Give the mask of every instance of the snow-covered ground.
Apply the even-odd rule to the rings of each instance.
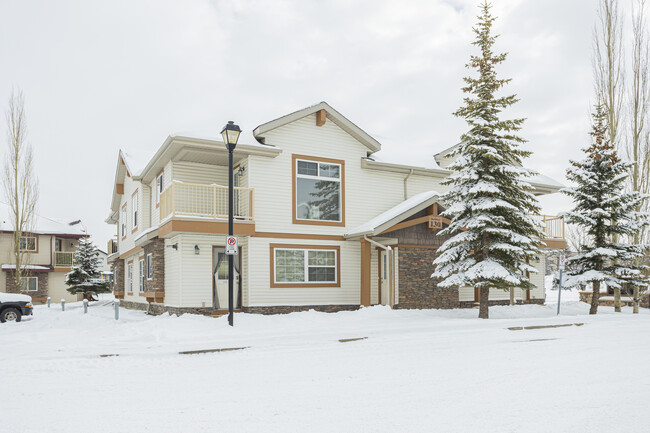
[[[650,393],[649,310],[633,316],[629,307],[619,314],[604,306],[597,316],[587,316],[588,305],[570,301],[562,303],[562,316],[555,316],[556,305],[540,306],[490,307],[491,320],[477,320],[477,310],[432,310],[394,311],[382,306],[332,314],[309,312],[270,316],[236,314],[234,329],[227,326],[226,317],[215,319],[191,315],[154,317],[122,308],[119,321],[114,321],[112,306],[95,302],[83,316],[81,303],[69,304],[62,313],[58,304],[37,307],[33,319],[0,325],[0,432],[201,432],[206,431],[265,432],[576,432],[649,431],[645,403]],[[582,326],[521,330],[508,330],[512,327],[578,323]],[[244,350],[188,355],[177,352],[239,347]],[[339,339],[365,338],[345,343]]]

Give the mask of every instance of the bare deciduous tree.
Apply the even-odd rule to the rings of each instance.
[[[604,105],[607,115],[609,141],[622,153],[624,146],[624,138],[620,126],[622,120],[625,96],[624,81],[624,59],[622,21],[620,13],[618,0],[600,0],[598,10],[598,20],[593,35],[593,46],[594,50],[593,65],[597,99],[596,103]],[[615,311],[621,312],[620,288],[614,288],[614,301]],[[614,241],[618,240],[616,234]]]
[[[630,84],[628,92],[629,138],[626,148],[627,158],[635,164],[630,169],[629,188],[633,191],[638,191],[644,194],[650,193],[650,129],[648,125],[648,107],[650,103],[650,50],[648,30],[645,15],[647,11],[646,0],[637,0],[632,10],[632,45],[630,79]],[[633,244],[645,244],[650,243],[650,232],[645,226],[634,236]],[[638,313],[640,297],[638,286],[633,286],[633,312]],[[648,210],[648,199],[636,209],[639,212]],[[646,254],[646,262],[648,258]]]
[[[21,246],[21,238],[33,228],[36,204],[38,199],[38,182],[33,171],[33,154],[31,146],[27,141],[27,132],[24,105],[24,99],[22,91],[13,89],[9,101],[9,106],[6,113],[8,147],[4,168],[3,187],[7,202],[14,234],[15,270],[14,274],[16,287],[26,291],[27,287],[23,283],[23,278],[28,276],[29,271],[28,267],[30,255],[25,253],[28,248],[27,242]]]

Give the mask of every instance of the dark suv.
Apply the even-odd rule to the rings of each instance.
[[[8,322],[20,322],[23,316],[28,316],[33,314],[32,300],[30,296],[19,294],[0,293],[0,323]]]

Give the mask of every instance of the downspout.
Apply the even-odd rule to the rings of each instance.
[[[410,169],[408,174],[407,175],[404,179],[404,199],[405,201],[408,197],[407,186],[407,182],[411,175],[413,174],[414,170],[415,169]]]

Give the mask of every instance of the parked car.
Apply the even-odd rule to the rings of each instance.
[[[32,299],[29,295],[6,293],[0,293],[0,323],[8,322],[20,322],[23,316],[28,316],[33,314]]]

